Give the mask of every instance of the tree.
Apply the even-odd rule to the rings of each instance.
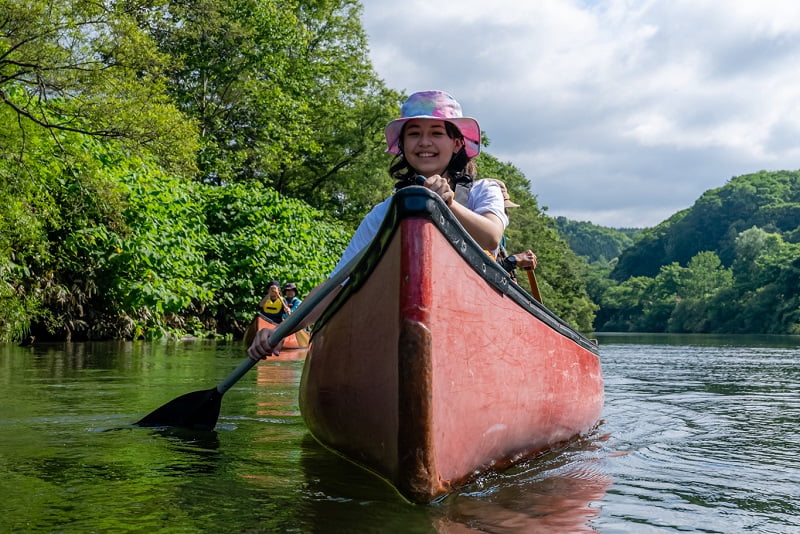
[[[616,229],[595,225],[589,222],[575,221],[560,216],[555,219],[559,232],[567,241],[572,249],[577,255],[586,257],[590,263],[608,261],[616,259],[624,249],[631,245],[633,241],[633,237],[639,233],[640,229]]]
[[[510,223],[506,233],[510,254],[531,248],[538,256],[537,280],[547,307],[584,332],[590,332],[597,307],[588,296],[585,283],[586,270],[584,262],[579,259],[560,235],[553,220],[545,215],[538,205],[537,198],[530,192],[530,182],[514,165],[500,161],[487,152],[482,152],[477,161],[479,178],[499,178],[505,182],[511,198],[521,206],[509,212]],[[528,286],[527,280],[520,280],[520,284]]]
[[[15,131],[0,142],[0,153],[16,154],[25,149],[24,140],[34,128],[77,133],[103,138],[125,140],[132,147],[157,154],[164,165],[177,172],[192,173],[196,137],[193,127],[172,104],[166,93],[162,69],[167,60],[137,27],[134,14],[156,7],[152,2],[127,0],[100,2],[84,0],[0,0],[0,104],[12,110],[16,119],[5,123]]]
[[[617,280],[638,275],[655,276],[660,266],[675,262],[684,265],[700,251],[715,251],[727,268],[731,265],[736,255],[735,242],[739,233],[755,225],[768,231],[779,234],[787,240],[796,240],[800,218],[800,171],[763,172],[733,178],[723,187],[706,191],[691,208],[681,211],[656,227],[646,230],[637,238],[635,243],[623,252],[612,275]]]
[[[653,279],[646,277],[632,277],[623,282],[608,288],[603,294],[599,304],[607,318],[605,322],[596,325],[596,331],[620,331],[624,332],[637,330],[637,322],[643,314],[643,307],[646,300],[646,296],[651,290]]]
[[[717,254],[711,251],[705,251],[697,254],[690,260],[687,266],[682,272],[677,289],[677,294],[685,299],[707,300],[719,291],[732,286],[733,282],[732,271],[723,266]]]
[[[366,38],[360,22],[360,4],[354,0],[285,0],[266,2],[258,0],[189,0],[167,4],[163,10],[150,13],[146,26],[163,52],[176,59],[169,71],[173,96],[183,110],[197,120],[201,126],[202,146],[197,159],[203,181],[220,184],[236,181],[258,181],[278,191],[299,198],[349,220],[359,220],[367,209],[390,193],[392,184],[386,172],[388,160],[382,151],[382,129],[396,109],[401,95],[386,89],[374,73],[368,60]]]
[[[701,333],[710,331],[713,327],[713,323],[711,319],[715,296],[733,286],[733,278],[732,271],[724,267],[716,253],[709,251],[699,253],[690,260],[686,268],[680,268],[676,289],[676,303],[668,319],[667,330],[671,332],[684,332]]]

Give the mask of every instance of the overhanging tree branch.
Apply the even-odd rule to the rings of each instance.
[[[23,116],[38,125],[48,129],[53,129],[78,133],[97,137],[116,138],[124,137],[120,133],[112,130],[94,130],[69,126],[62,124],[53,123],[45,119],[41,119],[35,116],[27,110],[16,105],[7,95],[3,90],[0,90],[0,98],[3,102],[14,110],[19,116]]]

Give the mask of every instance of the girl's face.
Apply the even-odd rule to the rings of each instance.
[[[426,119],[414,119],[407,122],[403,131],[402,143],[404,155],[408,163],[418,172],[426,177],[437,175],[443,175],[453,155],[463,147],[463,140],[449,137],[446,131],[444,120]]]
[[[275,300],[281,295],[277,286],[270,286],[269,291],[269,296],[271,300]]]

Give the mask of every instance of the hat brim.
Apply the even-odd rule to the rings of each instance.
[[[464,138],[466,153],[469,158],[476,157],[480,152],[480,142],[481,138],[480,127],[476,119],[470,117],[446,118],[424,115],[426,116],[417,116],[395,119],[388,124],[385,129],[385,135],[387,146],[386,152],[398,155],[400,154],[399,141],[403,126],[405,122],[416,119],[429,119],[450,122],[458,128]]]
[[[516,208],[520,207],[520,205],[509,200],[505,200],[504,202],[504,206],[507,208]]]

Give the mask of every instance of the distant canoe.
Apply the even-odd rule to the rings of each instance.
[[[307,426],[319,442],[386,479],[411,501],[424,504],[470,481],[487,470],[507,467],[518,461],[566,444],[571,439],[592,430],[599,418],[604,400],[603,381],[598,348],[519,287],[466,233],[447,207],[424,187],[409,187],[397,193],[379,232],[345,286],[315,324],[313,338],[304,365],[300,389],[300,408]]]
[[[303,356],[305,356],[305,349],[307,349],[309,345],[310,334],[306,330],[301,330],[284,338],[283,351],[302,350],[303,352]],[[264,328],[268,328],[273,329],[277,326],[276,323],[265,317],[259,312],[256,317],[256,330],[260,330]],[[284,356],[284,351],[280,354]]]

